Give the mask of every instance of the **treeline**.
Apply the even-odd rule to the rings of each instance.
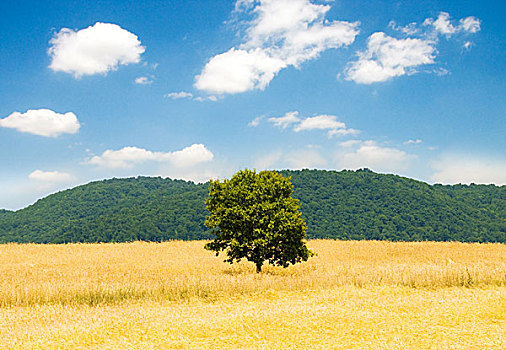
[[[452,186],[434,185],[393,175],[379,174],[366,169],[357,171],[326,171],[318,170],[280,171],[283,175],[292,177],[295,190],[293,195],[300,200],[302,213],[308,225],[308,238],[367,239],[413,241],[426,240],[476,242],[506,242],[506,186],[482,185],[456,185]],[[48,243],[83,242],[119,242],[137,240],[160,241],[175,239],[191,240],[213,238],[203,225],[207,213],[204,202],[208,192],[208,184],[195,184],[191,182],[158,178],[139,177],[124,179],[112,179],[95,182],[51,195],[24,209],[14,212],[0,211],[0,242],[25,242]]]

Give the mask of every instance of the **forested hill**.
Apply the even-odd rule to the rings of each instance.
[[[53,243],[76,242],[119,242],[137,240],[159,241],[173,239],[200,239],[209,238],[203,221],[207,213],[204,202],[208,192],[208,185],[196,184],[187,181],[144,177],[137,178],[113,179],[94,182],[50,195],[28,207],[7,215],[0,215],[0,242],[14,241],[19,242]]]
[[[430,185],[426,183],[394,175],[378,174],[366,169],[357,171],[282,171],[283,175],[292,177],[295,188],[294,196],[300,199],[303,214],[309,227],[308,232],[311,238],[368,239],[413,241],[424,240],[478,242],[506,242],[506,186],[484,185]]]
[[[506,186],[482,185],[457,185],[451,186],[433,185],[393,175],[378,174],[366,169],[357,171],[323,171],[319,170],[281,171],[284,176],[291,176],[295,189],[294,196],[300,200],[303,215],[308,225],[308,238],[362,239],[459,241],[474,242],[506,242]],[[51,195],[24,209],[14,212],[0,211],[0,242],[32,242],[49,243],[78,242],[100,242],[146,240],[159,241],[171,239],[207,239],[212,238],[203,224],[207,213],[204,202],[208,192],[208,184],[195,184],[191,182],[158,178],[139,177],[124,179],[114,179],[95,182]]]

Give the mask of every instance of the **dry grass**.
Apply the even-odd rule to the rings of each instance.
[[[254,264],[229,265],[202,248],[204,242],[131,243],[127,244],[0,245],[0,348],[13,349],[210,349],[223,348],[246,349],[506,349],[506,245],[495,244],[356,242],[317,240],[308,243],[318,256],[305,263],[286,269],[265,266],[262,274],[256,274]]]
[[[464,349],[506,349],[506,288],[444,288],[436,290],[386,286],[366,287],[348,286],[316,291],[275,291],[247,297],[224,298],[211,303],[198,300],[190,302],[176,302],[141,300],[92,307],[86,306],[41,305],[0,309],[0,348],[5,349]]]
[[[28,245],[7,244],[0,247],[0,306],[18,306],[49,303],[93,305],[121,301],[127,299],[183,300],[195,297],[212,300],[222,297],[276,290],[326,289],[341,286],[391,285],[430,288],[460,286],[506,286],[506,245],[496,244],[430,243],[400,243],[363,241],[353,242],[318,240],[309,242],[310,247],[319,255],[306,263],[293,266],[287,269],[265,266],[262,275],[254,274],[254,265],[246,262],[238,265],[229,265],[202,248],[203,242],[185,242],[110,244]]]

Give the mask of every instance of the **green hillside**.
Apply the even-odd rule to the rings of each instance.
[[[424,240],[478,242],[506,242],[506,186],[482,185],[455,185],[451,186],[435,185],[393,175],[378,174],[366,169],[357,171],[283,171],[284,176],[290,175],[295,186],[294,196],[300,199],[302,212],[308,224],[310,238],[365,239],[416,241]]]
[[[117,242],[137,240],[159,241],[173,239],[199,239],[210,238],[202,221],[207,212],[203,203],[208,191],[207,185],[200,185],[185,181],[157,178],[140,177],[134,178],[105,180],[91,183],[51,195],[26,208],[9,215],[0,216],[0,242],[14,241],[19,242],[53,243],[76,242]]]
[[[308,238],[362,239],[459,241],[470,242],[506,242],[506,186],[482,185],[457,185],[453,186],[433,185],[393,175],[378,174],[368,170],[342,171],[301,170],[280,172],[286,176],[291,176],[295,188],[294,196],[300,200],[303,216],[308,224]],[[203,223],[207,213],[204,204],[209,184],[195,184],[191,182],[158,178],[140,177],[124,179],[114,179],[95,182],[51,195],[24,209],[14,212],[0,211],[0,242],[26,242],[49,243],[78,242],[107,242],[139,240],[161,241],[171,239],[211,239]]]

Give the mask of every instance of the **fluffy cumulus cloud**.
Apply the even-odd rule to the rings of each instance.
[[[94,156],[90,159],[86,161],[86,163],[109,168],[130,168],[135,165],[149,161],[162,162],[167,162],[174,166],[179,168],[190,167],[197,164],[213,160],[214,155],[202,144],[194,144],[181,150],[170,152],[155,152],[141,148],[128,146],[118,150],[106,150],[99,156]]]
[[[63,134],[76,134],[81,126],[75,114],[71,112],[60,114],[48,109],[39,109],[37,110],[29,110],[24,113],[14,112],[7,117],[0,120],[0,127],[10,128],[15,129],[20,132],[28,133],[48,137],[57,137]]]
[[[78,78],[85,75],[104,74],[112,70],[116,70],[119,65],[125,65],[133,63],[139,63],[141,55],[145,50],[137,36],[115,24],[97,22],[96,24],[87,28],[76,31],[66,28],[61,29],[50,41],[51,46],[48,51],[51,58],[51,63],[49,67],[54,71],[60,71],[71,74]]]
[[[219,94],[229,93],[228,94],[240,93],[254,89],[264,89],[268,84],[281,69],[287,66],[283,60],[271,56],[261,49],[251,50],[250,51],[233,48],[227,52],[215,56],[207,63],[202,72],[201,75],[197,76],[195,86],[197,89]]]
[[[298,117],[298,111],[287,112],[283,117],[273,117],[268,119],[269,122],[282,129],[285,129],[293,125],[293,131],[298,132],[310,130],[326,130],[329,137],[335,136],[355,134],[359,133],[359,131],[351,128],[347,128],[345,123],[338,121],[336,116],[330,115],[320,115],[312,117],[302,118]]]
[[[212,161],[214,157],[213,153],[206,148],[203,144],[194,144],[190,146],[178,151],[171,152],[170,154],[166,154],[166,156],[172,164],[178,167],[189,167],[199,163]]]
[[[345,147],[337,153],[337,162],[340,168],[353,170],[363,168],[369,168],[376,171],[385,172],[394,172],[406,170],[410,166],[410,162],[416,157],[402,150],[395,148],[382,146],[373,141],[362,141],[354,140],[346,144],[341,144]]]
[[[431,180],[437,183],[450,184],[455,184],[459,183],[468,184],[472,183],[481,184],[487,184],[506,185],[506,161],[499,159],[491,159],[458,155],[446,155],[431,164],[432,168],[434,172],[431,177]]]
[[[196,76],[195,87],[206,92],[221,94],[230,94],[239,93],[255,89],[264,89],[281,69],[291,66],[299,67],[301,63],[318,57],[321,52],[333,48],[337,48],[352,44],[358,32],[358,23],[353,23],[341,21],[329,21],[325,19],[325,14],[331,9],[329,5],[314,4],[307,0],[263,0],[257,1],[237,0],[235,10],[236,14],[254,17],[248,23],[243,42],[240,46],[229,50],[213,57],[207,62],[200,75]]]
[[[56,171],[49,171],[35,170],[27,176],[32,180],[39,181],[45,183],[66,183],[71,182],[76,179],[74,176],[68,173]]]
[[[437,46],[439,42],[439,35],[443,35],[449,38],[459,33],[470,34],[480,31],[482,22],[477,18],[472,16],[460,19],[458,23],[452,21],[450,15],[442,11],[436,19],[428,18],[422,24],[412,23],[403,27],[398,25],[392,20],[388,27],[409,37],[395,38],[381,32],[374,33],[368,38],[366,50],[357,52],[358,60],[350,63],[345,70],[345,79],[361,84],[369,84],[387,81],[395,77],[417,73],[419,67],[426,65],[434,64],[437,54]],[[435,69],[434,73],[441,75],[447,74],[447,70]],[[467,50],[473,45],[469,40],[464,45]]]
[[[359,60],[350,64],[346,71],[346,79],[351,80],[357,83],[368,84],[386,81],[394,77],[416,72],[416,67],[423,65],[434,63],[435,55],[436,50],[432,41],[415,38],[397,39],[389,36],[382,32],[378,32],[371,35],[368,40],[367,46],[367,50],[358,54]]]

